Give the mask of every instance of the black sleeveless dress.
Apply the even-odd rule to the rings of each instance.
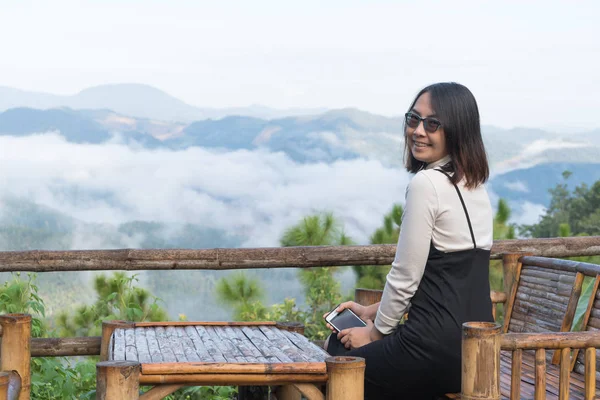
[[[473,249],[448,253],[437,250],[432,243],[422,279],[411,303],[408,320],[393,333],[380,340],[350,351],[346,350],[335,335],[331,335],[328,350],[331,355],[351,355],[366,358],[365,387],[365,396],[368,400],[391,399],[430,399],[442,394],[460,391],[461,379],[461,349],[462,323],[472,321],[493,322],[489,280],[489,268],[490,250],[478,249],[469,216],[459,188],[454,185],[463,207],[473,243]],[[436,170],[447,175],[444,171]]]

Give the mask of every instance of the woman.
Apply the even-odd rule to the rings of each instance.
[[[492,321],[489,281],[489,260],[492,243],[492,209],[484,184],[489,174],[487,159],[481,135],[478,107],[472,93],[465,87],[456,83],[436,83],[419,92],[405,116],[405,164],[408,171],[415,174],[407,189],[405,206],[395,260],[388,275],[381,302],[366,308],[353,302],[342,303],[337,309],[350,308],[364,320],[368,320],[367,327],[344,330],[330,337],[328,348],[329,354],[358,356],[366,358],[365,397],[369,399],[429,399],[441,394],[460,391],[461,375],[461,325],[468,321]],[[398,324],[410,305],[409,317],[403,326]]]

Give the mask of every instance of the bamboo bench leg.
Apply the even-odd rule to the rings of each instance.
[[[325,400],[325,397],[321,391],[316,385],[307,383],[301,383],[293,385],[297,390],[309,400]]]
[[[181,388],[185,387],[185,384],[176,384],[174,385],[161,385],[155,386],[141,395],[138,400],[160,400],[176,391]]]
[[[97,364],[97,389],[96,400],[111,400],[115,399],[124,400],[139,400],[139,377],[141,368],[140,363],[132,361],[102,361]]]
[[[463,324],[462,351],[462,386],[461,398],[465,400],[500,400],[500,325],[488,322],[469,322]]]
[[[17,400],[30,400],[30,364],[31,354],[30,350],[31,334],[31,315],[25,314],[8,314],[0,316],[0,325],[2,328],[2,338],[0,350],[1,354],[0,361],[0,371],[16,371],[20,378],[21,386]]]
[[[366,365],[364,358],[339,356],[340,357],[330,357],[325,360],[329,377],[327,383],[326,400],[364,400],[364,374]]]
[[[295,385],[285,385],[277,388],[276,394],[277,400],[301,400],[301,393],[293,386]]]

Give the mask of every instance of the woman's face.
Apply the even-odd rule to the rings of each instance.
[[[406,126],[406,138],[413,156],[418,160],[428,164],[439,160],[448,154],[446,147],[445,134],[442,124],[434,133],[429,133],[425,131],[422,120],[417,127],[413,128]],[[427,92],[421,95],[417,100],[411,112],[418,114],[421,118],[432,117],[437,117],[431,107],[430,94]]]

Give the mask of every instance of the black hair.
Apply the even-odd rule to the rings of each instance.
[[[430,94],[431,107],[442,124],[445,135],[446,151],[453,161],[442,168],[448,172],[453,172],[452,182],[456,184],[464,178],[466,188],[474,188],[486,182],[489,176],[489,167],[481,133],[479,112],[475,98],[469,89],[460,84],[452,82],[431,84],[423,89],[417,94],[408,111],[412,110],[420,96],[426,93]],[[407,170],[414,174],[425,167],[427,163],[417,160],[412,154],[409,143],[406,137],[406,124],[405,127],[405,140],[404,159]]]

